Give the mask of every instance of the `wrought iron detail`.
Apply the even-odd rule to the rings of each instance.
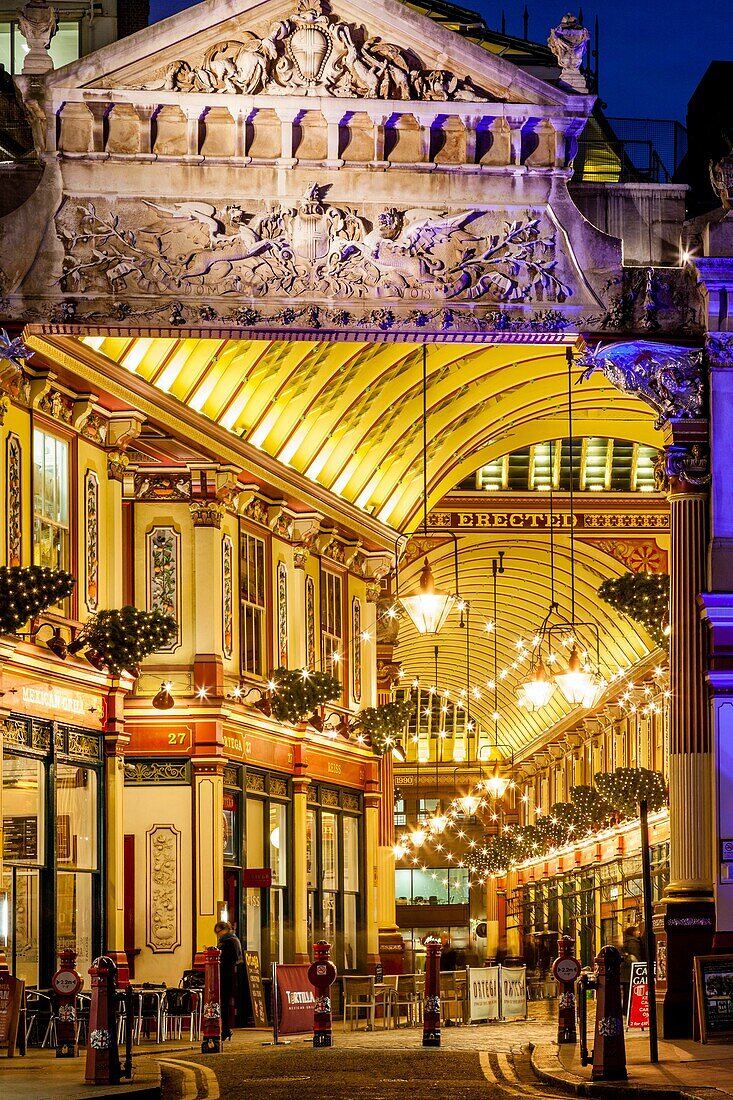
[[[190,770],[188,761],[167,761],[163,762],[126,760],[124,766],[124,782],[129,785],[148,784],[190,785]]]

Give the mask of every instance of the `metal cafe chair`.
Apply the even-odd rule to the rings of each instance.
[[[393,1012],[396,1026],[400,1026],[400,1021],[403,1007],[405,1011],[405,1026],[410,1027],[416,1026],[422,1021],[422,990],[424,983],[420,976],[413,974],[402,974],[397,976],[397,981],[393,1005]]]
[[[51,1036],[55,1043],[55,1025],[52,998],[50,992],[46,993],[34,988],[27,988],[25,992],[26,1045],[34,1045],[45,1046]],[[41,1039],[41,1031],[43,1027],[43,1039]],[[35,1034],[35,1043],[31,1042]]]
[[[464,1023],[466,1018],[465,1004],[467,997],[467,984],[465,973],[459,972],[445,971],[440,974],[441,989],[440,993],[443,1021],[447,1025]]]
[[[354,1024],[358,1028],[360,1013],[364,1011],[367,1015],[367,1030],[373,1031],[375,1026],[376,1009],[375,976],[354,976],[344,975],[342,979],[343,987],[343,1017],[344,1031],[350,1026],[350,1030],[354,1030]]]
[[[180,987],[166,989],[163,1014],[163,1041],[167,1040],[170,1035],[181,1040],[184,1021],[188,1023],[189,1035],[189,1041],[192,1042],[200,1036],[200,1019],[202,1000],[201,991],[194,988],[185,988]]]

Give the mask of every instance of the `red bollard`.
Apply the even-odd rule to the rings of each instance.
[[[77,1022],[76,997],[83,987],[83,980],[75,969],[77,954],[71,949],[62,949],[59,954],[60,964],[59,969],[51,978],[51,985],[58,998],[58,1007],[56,1023],[56,1057],[75,1057],[77,1053],[76,1042],[76,1026]]]
[[[116,995],[116,964],[109,958],[104,956],[94,960],[89,972],[91,979],[91,997],[85,1078],[86,1082],[94,1084],[119,1084],[121,1077],[117,1040]]]
[[[607,1080],[623,1080],[627,1078],[620,971],[622,960],[621,952],[613,946],[606,946],[601,949],[595,960],[597,981],[596,988],[596,1014],[592,1074],[592,1079]]]
[[[442,941],[436,937],[430,936],[425,939],[426,957],[425,986],[423,1008],[423,1047],[441,1047],[441,1012],[440,989],[440,958],[442,950]]]
[[[574,987],[582,969],[580,963],[573,955],[573,940],[567,936],[562,936],[558,942],[559,955],[553,964],[552,969],[553,976],[560,986],[560,995],[558,1005],[558,1044],[576,1043],[577,1039],[575,1011],[576,1007]]]
[[[205,974],[204,987],[202,1053],[218,1053],[221,1049],[221,1014],[220,991],[220,969],[219,962],[221,951],[215,947],[207,947],[204,951],[204,968]]]
[[[313,946],[315,959],[308,969],[308,980],[316,991],[317,996],[314,1008],[314,1021],[313,1048],[332,1047],[332,1004],[329,991],[337,975],[337,970],[330,958],[331,944],[325,941],[318,941]]]

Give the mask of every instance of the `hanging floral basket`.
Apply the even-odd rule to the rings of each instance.
[[[168,645],[178,629],[175,619],[156,610],[146,612],[128,604],[121,609],[101,610],[89,621],[69,648],[73,652],[78,652],[86,648],[86,656],[95,667],[106,666],[110,673],[117,676],[126,671],[133,676],[138,676],[140,663],[150,654]]]
[[[340,698],[342,691],[341,683],[337,678],[327,673],[306,670],[290,670],[280,666],[273,673],[271,678],[275,685],[271,697],[272,715],[280,721],[287,721],[295,724],[304,720],[314,713],[317,706]]]
[[[658,646],[666,648],[669,642],[665,629],[669,609],[670,579],[667,573],[654,574],[629,572],[620,577],[605,580],[597,590],[599,596],[614,608],[643,625]]]
[[[399,741],[408,721],[415,711],[415,702],[410,700],[389,701],[374,707],[368,707],[362,710],[356,718],[361,731],[370,741],[374,754],[381,757]]]
[[[13,634],[31,619],[70,596],[76,580],[69,572],[34,565],[25,567],[15,566],[0,566],[0,634]]]

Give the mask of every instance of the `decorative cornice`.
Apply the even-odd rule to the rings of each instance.
[[[225,505],[220,500],[203,499],[191,500],[189,505],[194,527],[201,527],[221,529],[223,517],[225,512]]]

